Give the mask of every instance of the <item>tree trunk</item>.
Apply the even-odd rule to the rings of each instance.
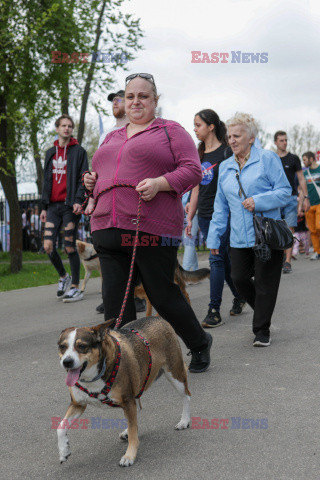
[[[83,139],[84,133],[85,122],[86,110],[91,88],[91,84],[93,77],[95,66],[95,62],[91,62],[85,85],[82,101],[81,112],[77,139],[80,145],[81,145]],[[93,52],[97,52],[100,38],[102,32],[101,29],[101,25],[107,0],[104,0],[102,6],[97,25],[96,32],[96,37]]]
[[[69,85],[68,76],[63,80],[62,84],[61,97],[61,113],[69,115]]]
[[[22,220],[18,198],[16,178],[13,163],[10,164],[10,156],[7,148],[8,132],[8,126],[6,108],[6,99],[4,94],[0,94],[0,181],[4,190],[5,195],[9,205],[10,213],[10,243],[11,265],[11,273],[18,273],[22,267]]]
[[[42,192],[43,184],[43,168],[41,162],[41,158],[39,146],[37,136],[38,128],[38,124],[35,118],[33,117],[31,121],[31,130],[30,134],[33,151],[33,155],[36,167],[37,174],[37,178],[36,182],[38,190],[38,192],[41,196]]]

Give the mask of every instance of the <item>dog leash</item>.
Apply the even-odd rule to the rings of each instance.
[[[138,237],[140,222],[141,206],[141,202],[142,198],[141,194],[137,192],[139,196],[137,215],[136,228],[135,240],[134,241],[132,257],[129,273],[129,276],[126,289],[122,306],[114,328],[116,330],[118,329],[122,321],[123,316],[129,293],[132,279],[133,272],[137,246],[139,241]],[[136,185],[131,184],[120,183],[122,184],[115,184],[108,187],[101,191],[94,200],[94,205],[92,210],[89,214],[93,213],[96,207],[98,199],[102,194],[114,188],[119,187],[123,187],[132,188],[136,189]],[[92,197],[92,191],[87,196],[82,206],[82,214],[88,203],[90,197]],[[82,175],[82,183],[84,187],[84,175],[92,172],[86,171]]]

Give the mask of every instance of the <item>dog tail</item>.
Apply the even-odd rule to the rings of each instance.
[[[182,266],[178,263],[179,271],[179,272],[181,276],[185,282],[194,283],[196,283],[206,278],[209,278],[210,274],[210,269],[206,268],[202,268],[194,271],[188,271],[184,270]]]

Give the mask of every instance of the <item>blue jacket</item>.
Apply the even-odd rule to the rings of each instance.
[[[236,176],[237,171],[246,196],[254,199],[256,212],[263,212],[264,216],[276,219],[281,219],[280,208],[288,204],[292,190],[285,174],[280,158],[272,151],[261,149],[252,146],[250,157],[240,172],[239,166],[234,156],[221,163],[220,167],[217,192],[214,205],[214,211],[210,225],[207,240],[207,247],[211,249],[218,249],[220,245],[220,239],[227,227],[229,212],[231,217],[231,225],[230,246],[236,248],[246,248],[253,247],[255,243],[255,234],[253,224],[253,214],[242,206],[245,197],[239,195],[239,186]]]

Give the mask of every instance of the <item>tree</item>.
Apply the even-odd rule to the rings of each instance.
[[[289,129],[287,133],[288,139],[288,148],[291,152],[297,154],[301,158],[303,153],[307,151],[311,151],[315,152],[319,149],[320,145],[320,131],[315,128],[314,126],[308,123],[303,126],[299,125],[295,125]]]
[[[138,20],[134,20],[117,12],[124,0],[71,0],[70,2],[45,0],[2,0],[0,7],[0,178],[10,209],[10,234],[11,272],[18,272],[22,265],[22,234],[21,217],[17,194],[16,161],[21,158],[26,161],[33,156],[36,167],[38,188],[41,193],[43,170],[41,159],[41,152],[46,136],[49,122],[61,112],[68,112],[71,105],[77,108],[82,104],[80,124],[82,131],[81,140],[83,136],[87,106],[90,94],[99,90],[103,81],[104,88],[112,86],[113,79],[109,65],[102,64],[71,62],[69,58],[60,64],[52,63],[52,49],[66,54],[66,45],[70,52],[90,52],[91,48],[98,48],[100,40],[110,40],[110,45],[117,46],[126,41],[120,52],[127,52],[126,58],[133,58],[133,52],[139,49],[138,39],[142,36]],[[108,24],[123,27],[128,33],[113,31]],[[124,67],[124,63],[119,61],[117,65],[111,65],[111,70]],[[94,105],[98,109],[104,110],[98,100]],[[100,70],[98,79],[93,75],[96,70]]]

